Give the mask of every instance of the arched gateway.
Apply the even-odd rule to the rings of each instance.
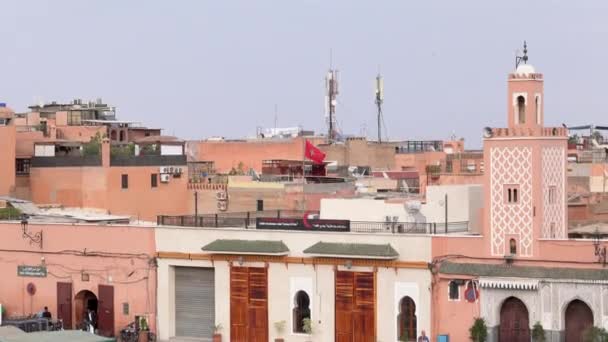
[[[593,326],[593,313],[587,304],[580,300],[574,300],[569,303],[565,313],[565,342],[576,342],[583,341],[583,334],[586,329]]]
[[[509,297],[504,302],[501,308],[500,315],[499,342],[529,342],[530,340],[529,318],[528,311],[524,303],[516,297]]]

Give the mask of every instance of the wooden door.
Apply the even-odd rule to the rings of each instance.
[[[501,308],[500,317],[499,340],[501,342],[529,342],[530,340],[529,318],[527,309],[522,301],[514,297],[509,297],[503,304]]]
[[[64,329],[73,329],[72,316],[72,283],[57,282],[57,319],[61,319],[63,322]]]
[[[110,337],[114,336],[114,290],[113,286],[105,285],[99,285],[98,290],[98,321],[97,328],[99,332],[99,335]]]
[[[593,325],[593,314],[590,308],[583,302],[579,300],[574,300],[567,306],[565,317],[565,342],[576,342],[583,341],[583,334],[585,330]]]
[[[370,272],[351,272],[337,271],[335,283],[335,330],[336,342],[376,342],[376,329],[375,314],[376,310],[375,295],[375,274]]]
[[[231,267],[230,294],[231,325],[230,329],[231,333],[231,341],[242,342],[268,342],[268,304],[267,281],[267,268],[243,267]]]

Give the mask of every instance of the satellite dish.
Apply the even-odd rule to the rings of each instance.
[[[489,127],[485,127],[483,133],[484,138],[491,138],[493,135],[492,129]]]

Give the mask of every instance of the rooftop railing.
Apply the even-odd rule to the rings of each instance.
[[[256,229],[256,218],[293,218],[298,219],[302,218],[306,215],[314,214],[314,212],[286,211],[277,210],[271,211],[236,213],[208,214],[195,216],[191,215],[172,216],[162,215],[157,217],[157,224],[160,226],[169,226],[203,228],[235,228]],[[350,232],[361,233],[379,233],[402,234],[440,234],[465,233],[469,231],[469,221],[455,222],[408,222],[384,222],[362,221],[350,221]]]

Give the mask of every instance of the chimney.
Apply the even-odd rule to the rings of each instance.
[[[103,138],[101,144],[101,150],[102,166],[105,167],[109,167],[110,165],[110,140],[107,138]]]

